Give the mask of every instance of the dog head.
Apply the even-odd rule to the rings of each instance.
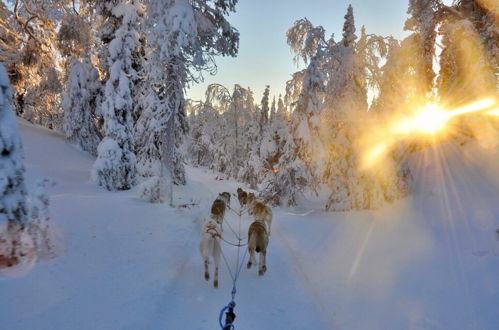
[[[219,222],[223,220],[224,214],[225,214],[226,206],[225,198],[217,198],[213,203],[211,209],[211,217],[215,219]]]
[[[230,205],[230,193],[226,192],[221,192],[223,193],[220,193],[218,197],[219,199],[223,199],[227,205]]]
[[[238,188],[237,191],[237,195],[240,205],[242,206],[246,205],[247,201],[248,193],[243,190],[240,188]]]
[[[256,198],[254,194],[255,193],[249,193],[247,198],[246,202],[248,206],[248,211],[249,215],[253,215],[254,213],[254,207],[257,202]]]

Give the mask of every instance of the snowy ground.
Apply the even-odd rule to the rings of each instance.
[[[375,212],[324,213],[318,200],[295,209],[275,209],[272,235],[267,259],[268,270],[264,277],[259,277],[255,268],[241,272],[236,299],[237,329],[499,329],[499,239],[495,231],[499,226],[499,151],[491,149],[485,152],[470,147],[458,150],[449,147],[442,153],[426,152],[413,161],[417,166],[415,192],[412,197],[389,205]],[[219,310],[230,301],[231,281],[225,266],[221,270],[219,290],[203,279],[203,265],[199,255],[200,219],[207,215],[212,201],[220,191],[236,192],[237,183],[229,181],[216,181],[214,174],[203,169],[188,167],[189,184],[175,193],[182,202],[199,202],[199,206],[179,209],[145,203],[136,197],[136,191],[109,193],[89,181],[89,172],[93,158],[69,145],[53,132],[20,122],[26,156],[27,179],[30,188],[38,176],[50,176],[59,183],[51,190],[52,218],[64,232],[65,252],[51,264],[39,264],[24,278],[0,277],[0,329],[216,329]],[[236,260],[236,248],[224,244],[223,249],[232,265]],[[238,218],[231,213],[227,218],[234,228],[238,228]],[[244,236],[250,221],[246,215],[242,222]],[[226,229],[227,239],[234,240],[233,235]]]

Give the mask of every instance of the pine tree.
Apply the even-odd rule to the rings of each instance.
[[[97,104],[98,93],[101,86],[98,80],[98,73],[87,58],[82,63],[74,59],[70,66],[68,84],[62,104],[64,110],[63,125],[63,129],[66,136],[71,142],[76,144],[83,150],[90,153],[92,155],[97,156],[97,148],[101,139],[101,135],[97,127],[95,111]]]
[[[10,105],[12,92],[6,71],[2,64],[0,67],[0,85],[1,89],[0,94],[0,123],[1,127],[0,132],[0,151],[1,155],[0,160],[0,224],[9,221],[20,223],[25,223],[27,213],[26,206],[26,192],[24,180],[23,151],[20,137],[17,128],[16,120]]]
[[[325,78],[319,67],[322,52],[319,50],[317,55],[311,58],[304,78],[300,95],[291,116],[292,126],[292,132],[296,149],[296,156],[307,166],[308,177],[313,181],[309,182],[310,187],[317,187],[321,180],[322,165],[325,154],[319,131],[320,117],[323,105],[324,82]]]
[[[327,166],[324,175],[326,181],[331,190],[330,196],[326,205],[326,210],[344,211],[354,209],[368,208],[367,204],[370,198],[367,188],[372,181],[358,170],[357,152],[354,148],[355,142],[359,135],[359,128],[367,110],[367,90],[365,84],[365,76],[363,68],[364,61],[360,60],[361,55],[357,53],[353,9],[349,5],[343,28],[343,39],[341,43],[330,43],[328,51],[331,58],[327,68],[331,77],[327,84],[324,111],[322,115],[322,136],[328,152]]]
[[[276,113],[276,100],[275,95],[274,95],[270,110],[270,116],[269,120],[271,124],[274,121]]]
[[[104,99],[101,110],[104,118],[104,138],[98,148],[98,156],[92,170],[92,177],[100,185],[109,190],[128,190],[136,183],[136,160],[134,146],[132,110],[133,112],[132,93],[133,86],[131,79],[136,73],[132,65],[132,54],[139,45],[138,40],[137,24],[139,20],[139,14],[142,9],[138,2],[130,3],[122,1],[112,9],[112,13],[121,21],[114,38],[109,44],[109,78],[105,84]]]
[[[276,115],[276,119],[280,120],[284,120],[287,119],[287,111],[281,94],[279,94],[279,97],[277,105]]]
[[[320,117],[323,108],[325,85],[327,76],[323,69],[327,56],[326,50],[327,44],[324,39],[324,28],[320,26],[315,27],[306,19],[302,19],[295,22],[293,26],[287,31],[287,41],[295,55],[295,62],[301,57],[308,65],[306,69],[294,74],[292,80],[286,83],[286,98],[293,108],[291,116],[292,126],[291,130],[296,148],[295,156],[302,161],[307,169],[307,174],[302,175],[312,180],[307,184],[313,189],[319,185],[322,178],[322,170],[325,154],[319,131]]]
[[[31,254],[30,250],[33,250],[33,245],[28,234],[26,233],[25,224],[27,220],[26,193],[24,178],[23,153],[21,139],[18,132],[16,119],[11,107],[11,103],[12,91],[7,74],[3,66],[4,65],[0,65],[0,183],[0,268],[10,267],[21,262],[23,257]]]
[[[271,86],[267,85],[264,91],[264,93],[261,101],[260,120],[259,125],[260,123],[260,134],[262,134],[268,122],[269,118],[269,99],[270,87]]]
[[[357,37],[355,34],[356,29],[355,28],[355,24],[354,20],[353,9],[351,5],[349,5],[347,9],[347,14],[344,16],[345,20],[343,27],[343,44],[345,47],[349,47],[353,45]]]

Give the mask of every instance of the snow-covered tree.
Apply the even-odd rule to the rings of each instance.
[[[3,65],[0,65],[0,268],[10,267],[20,262],[30,245],[29,238],[24,227],[27,219],[26,192],[24,178],[23,153],[21,139],[17,128],[17,124],[15,116],[11,108],[11,103],[12,91],[8,77]]]
[[[69,1],[53,1],[49,3],[45,1],[26,0],[12,2],[5,9],[9,14],[8,18],[0,22],[6,37],[6,43],[2,42],[0,53],[7,56],[5,64],[14,88],[14,95],[13,104],[17,114],[30,121],[54,129],[61,129],[62,119],[60,108],[60,104],[62,88],[62,76],[59,68],[60,58],[57,53],[57,31],[59,27],[60,19],[69,8]]]
[[[318,54],[312,57],[308,66],[304,77],[300,95],[291,116],[292,126],[292,132],[296,149],[296,155],[307,167],[309,174],[308,176],[313,180],[309,183],[311,187],[316,187],[320,182],[322,175],[322,168],[325,155],[324,150],[319,131],[320,127],[320,115],[322,110],[323,104],[324,82],[325,78],[319,67],[322,54],[320,50]]]
[[[347,9],[347,14],[344,16],[345,20],[343,27],[343,39],[342,39],[344,47],[350,47],[350,46],[354,45],[355,41],[357,37],[355,34],[356,29],[355,26],[353,11],[353,8],[350,4]]]
[[[136,74],[132,64],[132,55],[138,46],[138,24],[142,7],[138,1],[131,2],[123,0],[111,10],[114,15],[122,20],[115,33],[115,37],[109,44],[109,77],[106,83],[101,110],[104,120],[104,137],[98,147],[98,157],[92,169],[92,177],[100,185],[109,190],[123,190],[130,189],[136,182],[136,160],[134,146],[132,111],[133,110],[132,95],[133,84],[130,78]]]
[[[270,114],[269,119],[270,123],[274,120],[276,112],[276,100],[275,95],[274,95],[270,110]]]
[[[435,75],[433,68],[433,62],[435,54],[436,28],[438,22],[437,11],[440,6],[441,2],[440,0],[409,0],[409,4],[407,12],[410,16],[405,23],[404,30],[414,31],[417,36],[416,43],[417,41],[422,50],[418,55],[422,57],[422,61],[421,74],[420,78],[422,81],[423,90],[427,93],[431,92]]]
[[[296,156],[296,147],[293,136],[291,132],[291,124],[284,115],[282,116],[278,114],[271,124],[262,140],[259,151],[263,168],[259,186],[262,198],[273,205],[293,206],[297,204],[302,194],[311,180],[306,167],[302,160]]]
[[[279,94],[276,113],[275,117],[279,120],[283,120],[287,119],[287,110],[283,100],[281,94]]]
[[[97,120],[95,112],[97,105],[97,97],[101,86],[98,80],[98,71],[93,67],[88,58],[83,60],[83,63],[77,60],[73,60],[70,67],[68,83],[62,104],[64,110],[63,125],[63,129],[66,136],[69,140],[79,146],[83,150],[97,157],[97,148],[101,139],[101,135],[97,127]]]
[[[222,0],[214,2],[179,0],[151,0],[148,4],[146,25],[148,33],[149,58],[146,77],[149,83],[145,110],[139,119],[138,130],[140,144],[138,154],[140,164],[161,163],[165,166],[159,167],[169,172],[174,183],[185,184],[185,176],[182,159],[179,149],[182,138],[186,131],[184,89],[189,81],[196,79],[190,72],[209,69],[213,61],[213,56],[217,54],[235,56],[238,46],[239,34],[224,17],[230,12],[234,12],[236,0]],[[156,166],[154,176],[163,176]]]
[[[260,111],[259,123],[260,125],[260,134],[263,134],[263,132],[269,120],[269,101],[270,87],[271,86],[267,85],[264,91],[261,102]]]
[[[16,120],[13,112],[11,108],[11,95],[12,91],[7,74],[2,64],[0,70],[0,126],[1,124],[0,134],[0,222],[13,221],[20,223],[25,222],[27,213],[26,206],[26,192],[24,180],[23,153],[21,139],[18,132]]]
[[[496,93],[497,89],[497,63],[494,64],[494,57],[489,55],[487,48],[491,47],[487,40],[484,40],[470,18],[473,19],[473,11],[469,12],[473,6],[471,5],[465,6],[464,0],[461,4],[464,13],[462,17],[455,14],[447,14],[445,21],[441,24],[440,31],[442,38],[441,42],[443,47],[440,57],[440,69],[437,81],[437,85],[439,96],[448,103],[457,105],[475,100],[485,95],[492,95]],[[496,38],[496,47],[499,47],[499,38]],[[480,89],[475,87],[480,85]]]
[[[386,200],[391,200],[400,195],[394,185],[398,178],[393,172],[377,173],[361,171],[359,158],[361,151],[358,147],[363,130],[368,129],[371,121],[376,115],[368,114],[367,92],[368,88],[377,89],[381,78],[381,71],[379,67],[380,58],[387,56],[387,48],[385,38],[367,34],[364,28],[361,29],[361,37],[356,40],[353,10],[349,5],[345,19],[342,42],[336,44],[331,38],[328,42],[325,70],[329,77],[326,87],[324,107],[321,117],[321,136],[328,153],[327,166],[323,176],[331,192],[325,208],[328,210],[343,211],[354,209],[364,209],[377,208]],[[392,168],[398,168],[396,164]]]

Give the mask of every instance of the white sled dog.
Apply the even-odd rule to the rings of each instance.
[[[259,257],[258,272],[260,276],[263,276],[267,269],[266,264],[266,255],[269,238],[266,230],[266,226],[263,220],[255,220],[250,226],[248,232],[248,251],[250,256],[247,265],[247,269],[251,268],[252,265],[256,263],[255,252],[259,253]]]
[[[211,207],[211,217],[216,220],[219,225],[220,223],[220,225],[223,230],[223,222],[226,210],[230,205],[230,194],[227,192],[222,192],[224,193],[220,193],[213,203]]]
[[[249,193],[247,199],[248,210],[248,214],[254,216],[255,220],[262,220],[266,224],[266,228],[269,236],[271,235],[272,211],[271,208],[263,203],[258,201],[253,193]]]
[[[218,288],[218,273],[220,262],[221,247],[219,239],[221,238],[221,229],[217,221],[211,217],[206,219],[203,226],[202,239],[200,245],[200,250],[204,263],[204,267],[205,271],[204,274],[205,280],[209,280],[210,276],[208,266],[210,257],[212,257],[215,265],[214,280],[213,284],[215,288]]]

